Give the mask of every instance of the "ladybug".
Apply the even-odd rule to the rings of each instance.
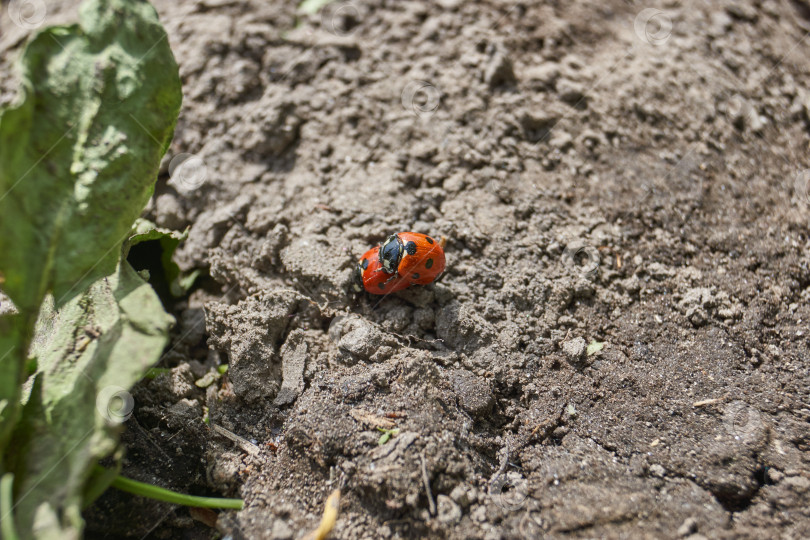
[[[445,269],[444,239],[439,243],[430,236],[413,232],[401,232],[388,237],[382,245],[369,249],[360,259],[356,276],[355,290],[359,292],[363,289],[372,294],[383,295],[402,290],[416,284],[425,285],[434,281]]]

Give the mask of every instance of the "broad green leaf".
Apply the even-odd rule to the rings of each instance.
[[[91,282],[115,270],[122,242],[152,193],[160,160],[170,141],[182,98],[178,70],[164,31],[152,6],[140,0],[88,0],[80,8],[80,25],[45,28],[27,45],[21,60],[22,99],[0,117],[0,273],[5,279],[3,289],[21,312],[36,312],[46,293],[52,290],[58,307],[86,289]]]
[[[181,100],[178,69],[154,9],[146,2],[135,0],[88,0],[80,10],[80,25],[47,28],[36,35],[26,47],[20,61],[21,94],[17,103],[0,112],[0,284],[21,313],[0,319],[0,458],[4,455],[6,439],[18,417],[19,386],[24,377],[27,351],[36,316],[46,293],[52,290],[58,306],[84,291],[94,281],[115,271],[121,245],[152,191],[159,164],[172,135]]]
[[[116,273],[94,283],[85,294],[74,298],[56,312],[52,301],[46,301],[38,319],[31,352],[39,359],[38,372],[27,390],[21,423],[15,434],[13,470],[19,483],[16,493],[23,494],[16,502],[15,517],[19,532],[33,531],[34,537],[42,539],[73,537],[80,535],[82,524],[80,511],[93,464],[114,450],[121,425],[131,413],[134,404],[128,391],[158,359],[168,340],[168,330],[174,319],[164,312],[156,293],[124,260]]]
[[[152,192],[160,160],[171,139],[181,100],[178,69],[153,7],[141,0],[87,0],[80,9],[80,24],[44,29],[29,42],[20,60],[21,94],[15,104],[0,114],[0,283],[20,313],[0,318],[0,471],[14,471],[15,520],[22,537],[58,538],[79,536],[81,527],[80,502],[92,463],[115,448],[115,415],[104,407],[105,423],[96,404],[122,395],[160,355],[170,321],[153,292],[126,263],[117,268],[123,242]],[[38,371],[26,384],[20,415],[20,384],[32,366]],[[6,451],[6,437],[13,427],[13,452]],[[50,307],[39,307],[50,291]],[[28,362],[29,345],[37,360]]]

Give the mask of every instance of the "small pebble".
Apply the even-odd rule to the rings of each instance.
[[[561,100],[571,105],[578,105],[585,97],[585,91],[583,85],[567,79],[560,79],[557,83],[557,90]]]
[[[549,140],[549,144],[552,148],[556,148],[560,150],[565,150],[572,145],[573,138],[570,134],[564,131],[560,130],[553,130],[552,133],[551,139]]]
[[[585,356],[587,345],[585,339],[581,337],[577,337],[567,341],[562,344],[562,349],[569,361],[576,362],[582,360]]]
[[[698,528],[697,525],[697,520],[693,517],[688,517],[679,528],[677,532],[678,536],[683,537],[687,536],[696,532]]]

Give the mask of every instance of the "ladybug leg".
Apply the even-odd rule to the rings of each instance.
[[[387,283],[397,276],[397,273],[395,272],[391,275],[392,276],[385,281]],[[386,271],[382,269],[382,267],[375,269],[374,271],[375,275],[377,272],[384,272]]]

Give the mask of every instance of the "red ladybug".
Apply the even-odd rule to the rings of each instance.
[[[431,283],[444,271],[446,262],[443,247],[444,241],[438,242],[431,237],[423,234],[411,232],[403,232],[389,236],[382,245],[368,250],[359,261],[357,276],[358,280],[354,287],[358,292],[363,289],[372,294],[384,295],[401,290],[416,284],[423,285]]]

